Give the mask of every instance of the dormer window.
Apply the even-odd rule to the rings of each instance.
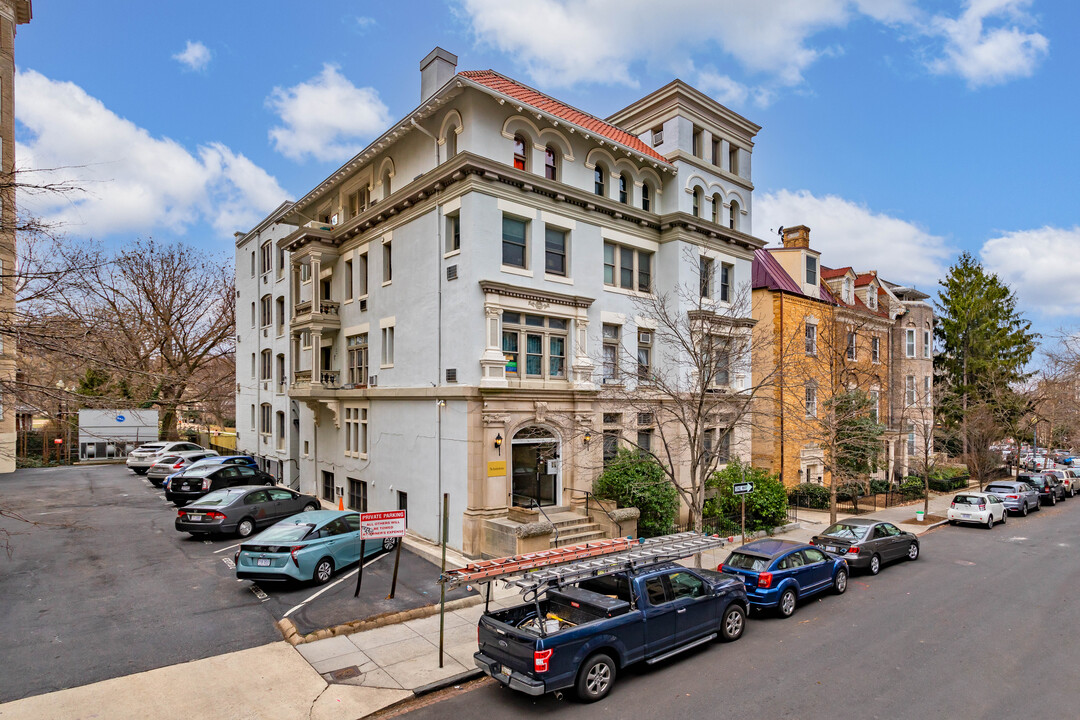
[[[867,307],[871,309],[877,309],[877,290],[875,286],[870,286],[867,293]]]
[[[519,135],[514,137],[514,158],[513,163],[515,168],[521,170],[526,170],[526,143],[523,137]]]
[[[850,277],[844,277],[843,281],[842,298],[846,304],[853,304],[853,284]]]
[[[806,284],[815,287],[818,285],[818,265],[817,258],[811,255],[806,255],[805,271],[806,279]]]

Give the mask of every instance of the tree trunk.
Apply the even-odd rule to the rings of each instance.
[[[835,472],[830,472],[830,525],[837,523],[837,495],[836,476]]]

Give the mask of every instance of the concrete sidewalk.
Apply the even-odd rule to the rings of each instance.
[[[105,717],[121,720],[194,720],[226,717],[239,718],[355,720],[444,684],[455,684],[478,674],[471,657],[476,650],[476,625],[484,606],[479,604],[446,612],[443,667],[439,667],[439,615],[296,645],[282,642],[24,699],[0,705],[0,720],[71,719]],[[893,522],[902,529],[917,533],[927,532],[933,525],[915,521],[915,511],[923,509],[921,503],[885,509],[864,515]],[[828,527],[828,512],[799,510],[799,526],[781,535],[785,538],[803,542]],[[491,607],[506,607],[521,603],[516,591],[493,588]],[[714,569],[740,541],[703,554],[702,566]],[[408,547],[439,563],[439,547],[410,537]],[[951,494],[931,497],[930,513],[943,516],[951,500]],[[447,553],[447,567],[460,567],[468,561],[453,551]]]

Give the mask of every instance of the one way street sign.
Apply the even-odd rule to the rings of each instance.
[[[733,485],[733,493],[736,495],[748,494],[752,492],[754,488],[754,484],[751,482],[745,482],[741,483],[737,483]]]

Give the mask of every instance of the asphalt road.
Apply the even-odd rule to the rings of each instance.
[[[923,537],[921,560],[887,565],[877,577],[855,575],[845,596],[825,595],[804,605],[788,620],[755,614],[744,637],[734,644],[706,646],[651,667],[641,665],[624,670],[610,696],[598,704],[586,705],[548,695],[537,699],[504,688],[490,680],[476,683],[473,690],[407,713],[410,720],[479,716],[491,720],[557,715],[561,718],[798,718],[802,720],[818,718],[1073,718],[1080,706],[1080,684],[1075,681],[1080,643],[1080,498],[1023,518],[1014,517],[990,531],[972,527],[942,527]]]
[[[355,570],[345,569],[334,578],[342,582],[311,598],[322,589],[308,584],[266,584],[264,588],[236,579],[231,564],[238,540],[232,537],[205,541],[179,533],[172,527],[177,512],[158,489],[120,465],[21,470],[0,479],[0,503],[38,525],[0,517],[0,530],[11,532],[11,558],[0,555],[0,703],[6,701],[265,644],[281,638],[273,623],[289,612],[302,631],[431,603],[439,568],[403,550],[396,602],[386,601],[393,565],[393,554],[368,560],[361,597],[354,600]]]

